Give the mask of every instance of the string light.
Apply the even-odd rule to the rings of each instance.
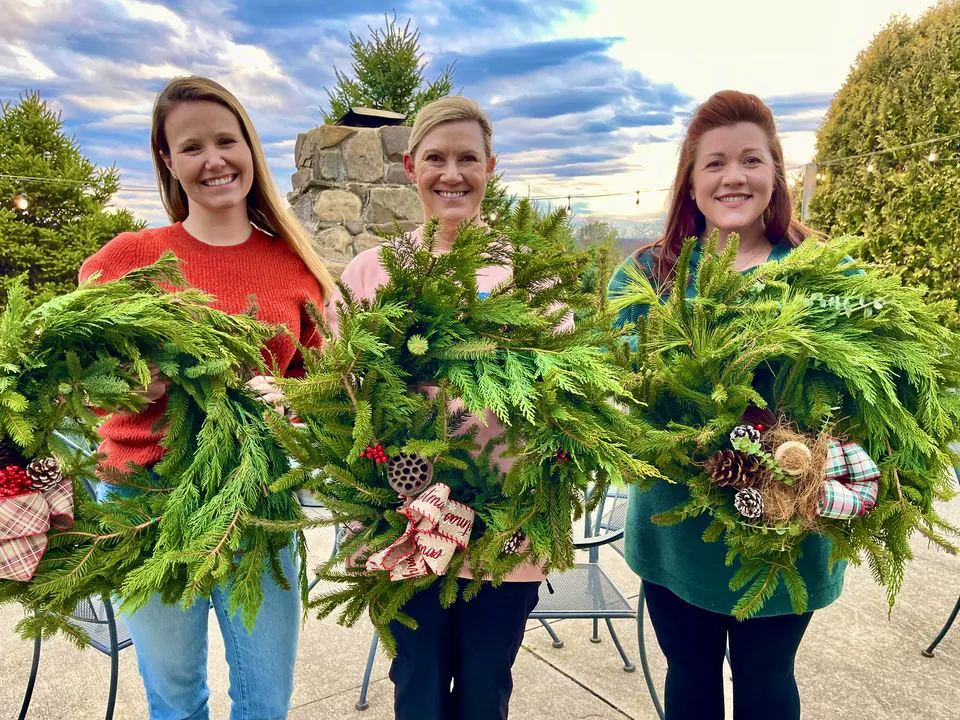
[[[875,169],[875,167],[873,161],[869,161],[867,165],[866,169],[868,173],[874,173]]]
[[[931,152],[928,157],[929,162],[934,163],[938,160],[938,153],[935,151],[931,151]]]
[[[29,199],[25,193],[20,193],[14,197],[14,205],[18,210],[24,211],[29,208]]]
[[[39,184],[47,183],[54,184],[61,184],[83,186],[95,185],[98,181],[85,181],[62,178],[0,174],[0,180],[11,180],[23,183],[29,182]],[[138,185],[122,185],[118,187],[118,191],[129,192],[149,192],[156,193],[158,189],[154,186]]]

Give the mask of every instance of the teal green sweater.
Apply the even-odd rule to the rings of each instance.
[[[725,566],[726,544],[721,540],[707,544],[701,537],[712,519],[706,514],[669,526],[657,526],[650,521],[651,516],[673,508],[690,497],[686,485],[658,481],[646,492],[630,488],[625,533],[625,557],[629,567],[645,581],[663,586],[694,606],[729,615],[739,596],[730,590],[728,584],[737,566]],[[841,594],[846,562],[836,563],[831,573],[828,569],[831,540],[821,535],[812,535],[804,541],[798,568],[807,586],[809,597],[808,610],[822,609]],[[628,283],[625,266],[635,263],[650,277],[652,256],[647,252],[627,258],[611,279],[607,294],[615,294]],[[790,615],[793,611],[783,584],[763,607],[757,616]],[[632,306],[621,311],[616,321],[618,325],[634,322],[646,312],[646,306]],[[783,259],[791,250],[788,242],[781,242],[771,250],[770,261]],[[699,243],[691,259],[691,277],[699,263],[701,255]],[[687,296],[694,296],[695,290],[691,282],[686,291]]]

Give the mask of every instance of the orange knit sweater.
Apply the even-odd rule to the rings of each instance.
[[[130,271],[153,263],[168,249],[181,260],[181,268],[189,285],[214,295],[213,307],[231,314],[241,313],[249,309],[251,296],[255,299],[259,319],[272,324],[284,325],[306,346],[320,346],[320,337],[305,311],[308,300],[323,308],[323,298],[319,284],[303,262],[283,241],[255,229],[243,244],[225,247],[207,245],[192,236],[179,223],[170,226],[120,234],[83,263],[79,275],[81,282],[99,271],[99,281],[110,281]],[[155,427],[166,409],[166,398],[161,398],[139,414],[110,416],[100,427],[101,444],[99,450],[106,456],[103,464],[122,471],[128,464],[151,465],[162,457],[164,450],[159,444],[164,429]],[[303,371],[295,343],[288,335],[281,334],[268,341],[264,350],[264,358],[275,376],[294,376]]]

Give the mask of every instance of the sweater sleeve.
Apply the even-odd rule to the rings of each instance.
[[[298,339],[301,346],[308,348],[320,348],[322,344],[322,337],[308,309],[308,305],[313,304],[320,313],[322,318],[326,316],[323,294],[318,282],[311,276],[312,282],[308,283],[306,298],[300,309],[300,333]],[[298,347],[283,376],[289,378],[302,378],[305,374],[303,355]]]
[[[389,278],[386,272],[380,264],[379,255],[379,246],[362,252],[353,259],[342,272],[339,282],[348,290],[356,300],[374,297],[378,287],[388,282]],[[339,332],[339,321],[337,304],[343,301],[343,296],[339,286],[334,289],[327,307],[326,319],[333,335],[337,336]]]
[[[138,233],[127,232],[119,235],[111,240],[82,264],[79,273],[79,281],[83,282],[91,278],[96,273],[100,273],[95,282],[101,283],[114,280],[133,270],[137,269],[154,262],[157,258],[149,259],[144,256]]]

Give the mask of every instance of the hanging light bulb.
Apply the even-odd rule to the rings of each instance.
[[[639,205],[640,203],[640,194],[639,189],[636,194],[636,202],[635,204]]]
[[[936,151],[931,151],[928,157],[929,162],[933,163],[937,161],[938,159],[938,155]]]
[[[817,173],[816,176],[816,180],[819,181],[823,181],[826,177],[824,173]]]
[[[571,203],[571,196],[568,195],[567,200],[567,209],[568,211],[572,210]]]
[[[14,197],[14,205],[18,210],[24,211],[29,208],[29,199],[25,193],[20,193]]]
[[[868,173],[874,173],[875,169],[875,167],[873,161],[869,161],[866,169]]]

